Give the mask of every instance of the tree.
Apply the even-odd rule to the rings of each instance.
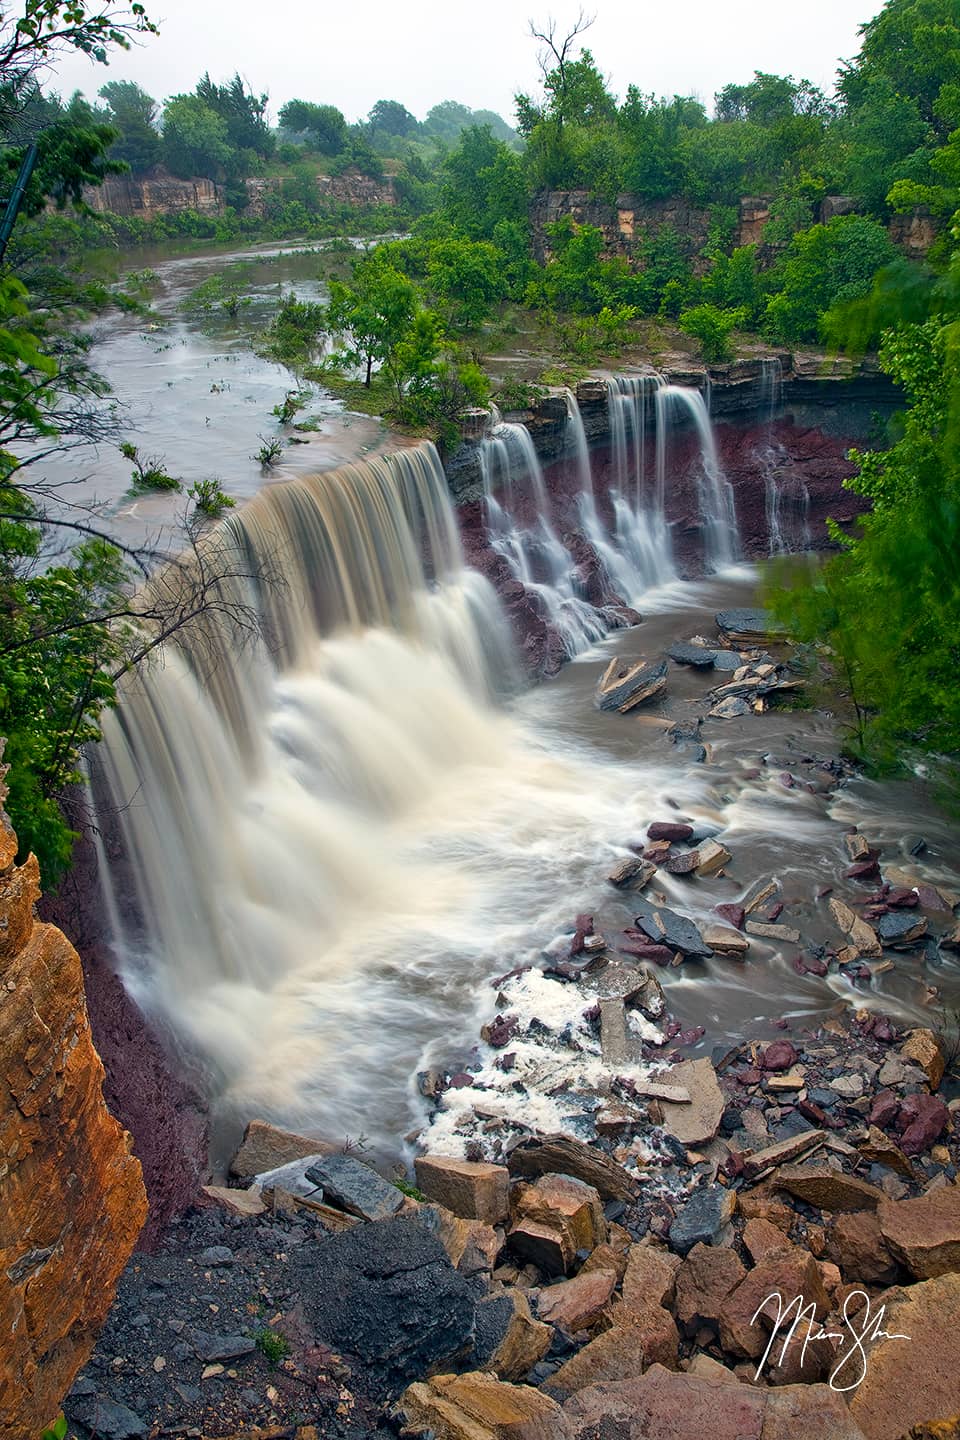
[[[111,148],[111,157],[128,165],[133,172],[141,173],[155,165],[159,159],[161,142],[156,126],[157,104],[140,86],[130,81],[111,81],[100,88],[99,95],[108,105],[112,123],[120,135]]]
[[[144,6],[137,0],[128,7],[112,8],[85,0],[25,0],[22,15],[9,8],[0,13],[0,76],[5,107],[9,108],[34,78],[60,54],[73,50],[85,54],[97,63],[106,64],[110,47],[129,49],[132,37],[158,33],[157,26],[148,18]]]
[[[444,160],[442,169],[441,202],[446,217],[455,228],[474,238],[491,238],[497,226],[504,221],[520,224],[526,229],[528,221],[528,191],[521,158],[494,138],[487,127],[470,126],[462,132],[459,144]]]
[[[495,246],[489,243],[453,238],[432,245],[426,276],[430,289],[444,303],[445,311],[454,327],[475,330],[488,316],[492,305],[506,295],[506,278],[501,265],[501,258]]]
[[[718,122],[746,120],[765,126],[770,126],[798,115],[815,115],[825,117],[830,114],[830,106],[821,90],[807,80],[795,81],[792,76],[784,77],[757,71],[752,81],[744,85],[729,84],[715,96],[715,115]]]
[[[420,125],[415,117],[398,101],[381,99],[376,102],[369,113],[368,120],[369,129],[372,135],[382,131],[383,135],[406,137],[415,134]]]
[[[766,307],[765,329],[772,338],[786,342],[821,339],[823,315],[833,307],[865,296],[870,292],[876,272],[896,259],[896,252],[885,229],[875,221],[856,215],[834,217],[826,224],[814,226],[795,235],[771,280],[777,291]]]
[[[295,99],[284,103],[279,112],[279,121],[284,130],[293,135],[305,136],[320,153],[331,156],[339,154],[346,148],[346,121],[340,110],[331,105],[321,105]]]
[[[542,42],[538,57],[548,101],[546,108],[560,130],[577,105],[597,103],[600,97],[595,82],[596,73],[591,56],[586,52],[589,63],[586,72],[575,77],[572,70],[578,46],[577,37],[593,25],[596,17],[586,15],[581,8],[571,29],[561,39],[556,22],[551,16],[541,30],[531,21],[529,27],[530,37]],[[544,112],[523,95],[517,95],[517,102],[521,133],[528,135],[536,121],[543,118]],[[580,90],[576,103],[573,99],[574,88]],[[601,79],[600,88],[606,93]]]
[[[937,108],[943,87],[960,84],[960,9],[955,0],[888,0],[878,15],[860,28],[862,43],[858,58],[841,72],[839,88],[850,110],[855,112],[868,102],[871,87],[881,81],[891,93],[910,101],[920,119],[944,137],[948,129]]]
[[[234,153],[230,145],[226,121],[197,95],[185,94],[171,97],[165,105],[163,129],[163,151],[164,161],[173,174],[186,178],[197,176],[219,179],[226,172]]]
[[[248,152],[263,159],[273,154],[275,140],[267,120],[268,97],[265,93],[258,96],[252,92],[238,73],[225,85],[216,85],[206,72],[196,86],[196,96],[225,123],[229,145],[237,152]]]
[[[327,330],[344,338],[341,356],[350,363],[365,367],[365,386],[371,386],[374,364],[382,367],[391,382],[400,418],[404,416],[407,387],[414,381],[420,388],[427,382],[438,357],[443,333],[438,316],[424,307],[415,283],[375,253],[355,264],[350,285],[331,280]]]

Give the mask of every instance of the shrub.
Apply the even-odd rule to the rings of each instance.
[[[162,456],[142,456],[137,447],[130,442],[122,442],[119,446],[120,453],[135,466],[131,473],[132,487],[135,491],[163,490],[176,491],[181,490],[181,481],[165,471]]]
[[[205,479],[196,482],[188,489],[187,494],[194,502],[195,511],[210,519],[218,518],[226,510],[235,506],[236,501],[224,491],[218,479]]]
[[[271,439],[260,434],[258,437],[262,443],[260,448],[252,458],[258,462],[264,470],[270,468],[281,458],[284,448],[283,440],[275,437]]]
[[[870,291],[876,272],[897,258],[897,253],[884,227],[875,221],[856,215],[839,216],[795,235],[782,261],[772,276],[776,292],[767,304],[764,329],[771,339],[782,342],[815,341],[822,337],[824,314],[833,307],[865,297]]]
[[[255,1332],[253,1337],[258,1348],[272,1366],[276,1366],[290,1354],[291,1348],[289,1340],[283,1335],[265,1326]]]
[[[682,331],[700,341],[702,357],[708,363],[721,363],[732,358],[733,350],[730,341],[731,332],[743,319],[743,312],[739,310],[723,310],[712,304],[703,304],[682,312],[679,318],[679,324]]]

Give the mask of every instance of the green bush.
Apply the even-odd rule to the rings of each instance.
[[[859,299],[869,294],[876,272],[896,259],[897,253],[884,227],[875,221],[858,215],[839,216],[795,235],[782,261],[775,268],[770,281],[776,292],[767,303],[763,330],[773,340],[787,343],[818,340],[823,337],[823,318],[832,307]]]
[[[210,519],[220,518],[224,511],[235,506],[236,501],[224,491],[220,481],[216,479],[204,479],[194,483],[187,491],[188,497],[193,500],[195,511]]]
[[[734,354],[730,341],[731,332],[743,321],[743,312],[739,310],[723,310],[712,304],[703,304],[680,313],[679,324],[682,331],[700,341],[702,357],[708,363],[720,363],[730,360]]]

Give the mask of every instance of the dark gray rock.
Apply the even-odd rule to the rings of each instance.
[[[711,668],[714,664],[714,652],[704,647],[682,642],[678,642],[667,650],[667,655],[678,664],[687,665],[697,668]]]
[[[758,608],[734,608],[716,613],[716,623],[723,635],[734,640],[740,640],[749,645],[761,644],[768,639],[785,634],[785,626],[775,618],[769,610]]]
[[[709,958],[713,952],[706,944],[700,931],[692,921],[664,907],[642,900],[637,900],[636,925],[655,942],[679,951],[687,958]]]
[[[718,650],[712,652],[714,667],[719,670],[731,673],[741,667],[743,661],[738,651]]]
[[[149,1433],[149,1425],[125,1405],[101,1396],[84,1396],[73,1400],[70,1407],[71,1417],[79,1422],[100,1440],[143,1440]]]
[[[689,1199],[672,1221],[669,1231],[669,1242],[672,1249],[682,1255],[686,1255],[697,1243],[716,1244],[720,1242],[725,1228],[731,1219],[736,1197],[725,1187],[714,1183],[693,1191]]]
[[[256,1347],[255,1341],[245,1336],[235,1334],[233,1335],[209,1337],[202,1351],[202,1357],[207,1363],[224,1362],[241,1358],[252,1353]]]
[[[227,1247],[218,1245],[209,1247],[201,1252],[198,1258],[200,1264],[207,1267],[214,1267],[232,1264],[234,1260],[234,1252]]]
[[[919,943],[923,940],[927,927],[926,918],[913,911],[891,911],[879,918],[874,927],[878,936],[883,944],[889,946],[906,946]]]
[[[474,1342],[476,1302],[473,1285],[455,1270],[440,1242],[415,1215],[355,1227],[315,1247],[305,1247],[291,1255],[288,1267],[291,1289],[299,1292],[308,1319],[323,1342],[360,1360],[366,1381],[383,1396],[396,1394],[410,1383],[442,1368],[453,1369]]]
[[[514,1313],[513,1301],[508,1293],[485,1296],[477,1305],[475,1319],[474,1357],[472,1362],[477,1369],[486,1369],[491,1358],[506,1335]]]
[[[306,1170],[306,1179],[321,1187],[324,1194],[324,1201],[360,1218],[371,1220],[390,1219],[401,1207],[405,1198],[400,1190],[382,1177],[371,1167],[345,1154],[334,1154],[326,1157]]]

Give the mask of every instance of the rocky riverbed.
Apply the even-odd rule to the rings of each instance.
[[[429,1111],[402,1173],[380,1174],[362,1149],[251,1123],[225,1185],[207,1187],[153,1255],[134,1257],[96,1350],[65,1405],[73,1436],[113,1440],[166,1435],[297,1440],[401,1434],[451,1440],[629,1437],[670,1440],[706,1429],[717,1438],[879,1440],[957,1435],[960,1421],[960,1134],[956,1029],[931,978],[960,944],[953,892],[927,878],[919,837],[912,862],[859,827],[836,821],[832,882],[799,897],[774,872],[745,877],[736,862],[736,836],[667,807],[612,865],[605,884],[633,922],[615,929],[570,898],[570,927],[545,944],[541,960],[495,978],[477,1047],[418,1076]],[[747,977],[759,955],[849,998],[818,1017],[788,1014],[745,1039],[711,1041],[711,1015],[691,1025],[672,1015],[675,976],[710,963]],[[670,655],[670,674],[698,673],[716,726],[732,698],[756,716],[796,677],[765,616],[739,611],[720,616],[715,636],[692,635]],[[769,753],[757,755],[756,776],[825,808],[849,772],[834,756],[795,755],[788,769]],[[877,979],[900,969],[925,988],[930,1011],[922,1024],[883,1007]],[[701,726],[671,723],[691,764],[708,757]],[[740,879],[704,922],[704,893],[730,870]]]

